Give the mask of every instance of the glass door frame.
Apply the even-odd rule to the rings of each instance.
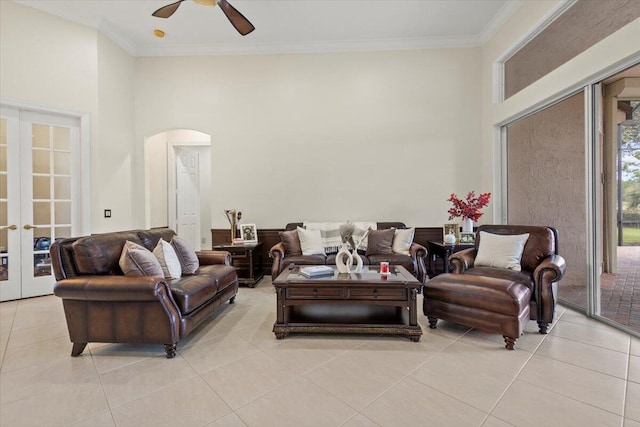
[[[640,52],[605,68],[584,81],[578,82],[541,103],[533,105],[499,122],[494,124],[494,157],[497,179],[494,179],[494,190],[497,194],[494,216],[504,223],[508,223],[507,176],[507,125],[550,106],[583,90],[585,97],[585,170],[587,218],[586,223],[586,248],[585,255],[587,259],[587,301],[585,308],[563,301],[562,304],[570,307],[602,322],[632,335],[640,337],[638,333],[600,315],[601,297],[600,263],[602,262],[602,247],[598,230],[601,222],[600,205],[603,201],[600,183],[602,171],[601,162],[602,153],[599,148],[598,129],[601,111],[600,84],[603,80],[639,63],[640,63]]]

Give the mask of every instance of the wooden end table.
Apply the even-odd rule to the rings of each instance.
[[[263,242],[257,243],[248,243],[237,245],[228,244],[216,245],[212,246],[214,250],[222,250],[231,252],[232,264],[236,269],[239,284],[247,285],[253,289],[264,276],[262,261],[262,252]]]
[[[273,282],[277,296],[277,318],[272,330],[278,339],[283,339],[289,332],[323,333],[399,334],[408,336],[412,341],[419,341],[422,331],[417,321],[416,297],[422,284],[402,266],[391,266],[389,275],[380,275],[379,266],[365,266],[363,273],[339,273],[335,267],[332,275],[313,278],[307,278],[299,273],[301,267],[297,266],[292,269],[285,269]]]
[[[462,250],[474,247],[474,244],[446,244],[442,242],[428,241],[428,252],[429,256],[428,271],[429,278],[436,276],[435,265],[436,258],[439,258],[443,260],[443,273],[449,273],[450,269],[448,260],[451,255]]]

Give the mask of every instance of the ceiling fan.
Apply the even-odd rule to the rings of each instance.
[[[225,0],[192,0],[197,4],[205,6],[214,6],[218,4],[227,18],[239,33],[244,36],[252,32],[255,28],[246,17],[242,15],[239,11],[232,6]],[[176,2],[162,7],[155,11],[152,15],[156,17],[164,18],[168,18],[173,15],[184,0],[179,0]]]

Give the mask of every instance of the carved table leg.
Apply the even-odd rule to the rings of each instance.
[[[77,343],[73,343],[72,351],[71,355],[72,357],[76,357],[80,355],[84,350],[87,344],[87,342],[81,342]]]
[[[173,344],[165,344],[164,346],[166,354],[166,358],[170,359],[175,357],[177,348],[177,343]]]
[[[428,316],[429,326],[430,329],[436,329],[437,325],[437,323],[438,319],[436,317]]]
[[[504,338],[505,344],[506,342],[505,347],[509,350],[514,350],[514,346],[516,341],[516,339],[511,337],[503,336]]]

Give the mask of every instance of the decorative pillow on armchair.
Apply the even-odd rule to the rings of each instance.
[[[481,231],[479,232],[480,238],[478,252],[474,262],[474,266],[479,267],[492,267],[510,269],[516,271],[521,271],[521,267],[520,263],[524,247],[530,234],[512,235],[499,235]]]
[[[159,262],[152,252],[138,244],[127,240],[123,248],[119,261],[119,265],[126,276],[157,276],[164,277],[164,273]]]
[[[371,230],[368,236],[368,242],[366,255],[380,255],[393,254],[392,244],[395,233],[395,228],[388,228],[390,229],[378,230]]]

